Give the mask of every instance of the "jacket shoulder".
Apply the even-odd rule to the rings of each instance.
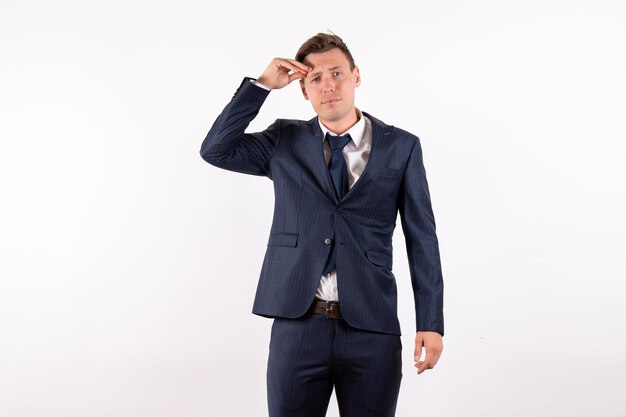
[[[316,118],[307,121],[295,119],[287,119],[281,118],[276,120],[276,124],[279,128],[282,135],[293,136],[298,136],[302,134],[316,134],[319,129],[319,126],[316,127]]]
[[[390,125],[375,117],[365,112],[362,113],[371,121],[373,129],[379,130],[383,132],[390,132],[393,136],[394,140],[405,140],[414,143],[419,141],[419,137],[412,133],[396,126]]]

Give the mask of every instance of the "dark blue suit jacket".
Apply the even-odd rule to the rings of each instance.
[[[419,138],[405,131],[388,125],[363,112],[372,121],[372,146],[369,160],[361,177],[341,200],[337,201],[323,152],[323,135],[316,117],[308,121],[278,119],[267,129],[258,133],[243,133],[251,121],[256,116],[269,92],[253,84],[246,78],[210,130],[201,147],[201,156],[212,165],[233,171],[266,176],[273,180],[275,198],[274,215],[252,313],[269,317],[297,318],[306,313],[315,295],[330,248],[327,239],[331,238],[336,248],[338,290],[343,318],[354,327],[384,333],[401,334],[397,313],[397,292],[395,278],[392,272],[392,237],[399,211],[405,237],[415,302],[416,330],[437,331],[443,335],[443,285],[437,237]]]

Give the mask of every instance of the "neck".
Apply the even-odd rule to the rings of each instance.
[[[333,133],[338,135],[344,133],[347,131],[358,122],[360,118],[355,107],[346,118],[338,120],[327,120],[320,118],[320,120],[325,127],[329,129]]]

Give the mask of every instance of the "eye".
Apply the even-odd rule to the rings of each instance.
[[[337,71],[332,74],[335,76],[341,76],[342,74],[342,72],[338,71]]]
[[[318,82],[319,80],[319,76],[317,76],[313,78],[309,81],[313,83],[314,82]]]

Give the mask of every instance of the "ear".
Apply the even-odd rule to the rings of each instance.
[[[303,79],[299,79],[301,90],[305,99],[308,100],[309,100],[308,94],[306,93],[306,89],[305,84]]]
[[[352,73],[355,78],[355,85],[356,87],[360,86],[361,82],[361,78],[360,73],[358,66],[355,65],[355,67]]]

